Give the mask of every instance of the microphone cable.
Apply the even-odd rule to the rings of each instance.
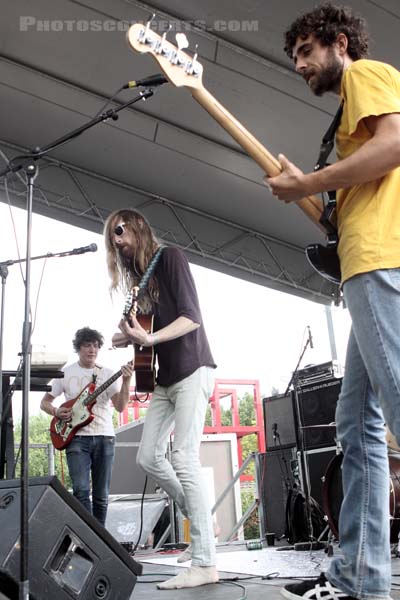
[[[97,112],[93,118],[93,120],[97,118],[104,112],[107,107],[125,88],[125,83],[124,85],[119,87],[105,103],[98,112]]]
[[[140,517],[140,526],[138,538],[136,543],[130,552],[129,551],[130,556],[134,556],[139,545],[143,529],[143,525],[144,517],[143,519],[144,505],[144,499],[147,486],[148,478],[147,474],[146,476],[141,498]]]

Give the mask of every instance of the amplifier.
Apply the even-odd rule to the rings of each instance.
[[[274,396],[263,398],[263,407],[264,425],[266,448],[268,450],[278,447],[291,447],[296,445],[296,434],[291,391],[287,395],[281,394]]]
[[[300,435],[303,434],[304,450],[334,446],[336,437],[335,416],[337,402],[341,387],[342,379],[338,378],[298,388],[293,393],[294,409],[296,426],[297,444],[300,448]]]
[[[298,387],[308,386],[308,385],[332,379],[333,378],[341,378],[343,374],[341,365],[336,361],[329,361],[316,365],[311,365],[297,372],[296,383]]]

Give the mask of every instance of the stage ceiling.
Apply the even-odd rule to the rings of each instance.
[[[125,83],[160,72],[154,58],[131,51],[124,36],[129,23],[144,22],[155,12],[154,29],[162,35],[169,23],[173,26],[166,38],[175,44],[175,33],[185,31],[193,54],[197,45],[198,59],[204,67],[203,84],[273,155],[282,152],[304,169],[311,169],[317,157],[320,140],[336,110],[337,100],[333,95],[316,99],[297,75],[282,49],[282,31],[302,10],[312,8],[315,0],[163,0],[146,3],[134,0],[3,0],[0,9],[0,151],[9,158],[49,143],[84,124],[99,111],[110,96]],[[185,249],[190,261],[247,280],[324,303],[332,301],[333,288],[312,271],[304,256],[304,246],[324,239],[320,231],[295,207],[282,204],[272,197],[262,182],[263,171],[190,95],[190,90],[167,85],[156,88],[154,96],[120,112],[118,120],[108,120],[55,150],[39,162],[33,211],[101,233],[104,220],[113,209],[129,206],[139,208],[150,220],[160,237]],[[368,19],[372,40],[372,57],[400,66],[399,33],[400,3],[396,0],[355,0],[348,3]],[[15,174],[7,180],[12,204],[25,207],[24,185]],[[134,98],[138,91],[133,89],[119,93],[112,107]]]

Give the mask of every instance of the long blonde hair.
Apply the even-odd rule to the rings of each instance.
[[[110,288],[110,293],[120,290],[125,293],[131,292],[133,287],[138,285],[149,264],[154,253],[160,244],[146,218],[136,210],[130,209],[120,209],[110,214],[105,223],[104,231],[108,270],[111,281]],[[133,258],[125,259],[118,251],[114,241],[114,229],[118,220],[124,223],[125,228],[134,234],[136,242]],[[145,292],[139,302],[141,310],[147,312],[149,302],[158,300],[158,287],[156,279],[152,276]]]

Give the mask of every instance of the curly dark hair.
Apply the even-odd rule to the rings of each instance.
[[[334,5],[329,2],[317,6],[311,11],[298,17],[284,34],[285,42],[284,50],[290,58],[293,58],[293,49],[298,38],[305,39],[311,34],[324,46],[331,46],[335,41],[339,33],[344,33],[348,40],[348,45],[347,52],[352,60],[357,60],[368,56],[368,33],[366,23],[362,17],[353,15],[351,8],[344,6],[338,6]]]
[[[72,342],[75,352],[79,352],[81,345],[86,342],[98,342],[99,347],[101,348],[104,342],[104,339],[101,333],[96,330],[92,329],[88,327],[85,327],[78,330],[75,334],[75,336]]]

